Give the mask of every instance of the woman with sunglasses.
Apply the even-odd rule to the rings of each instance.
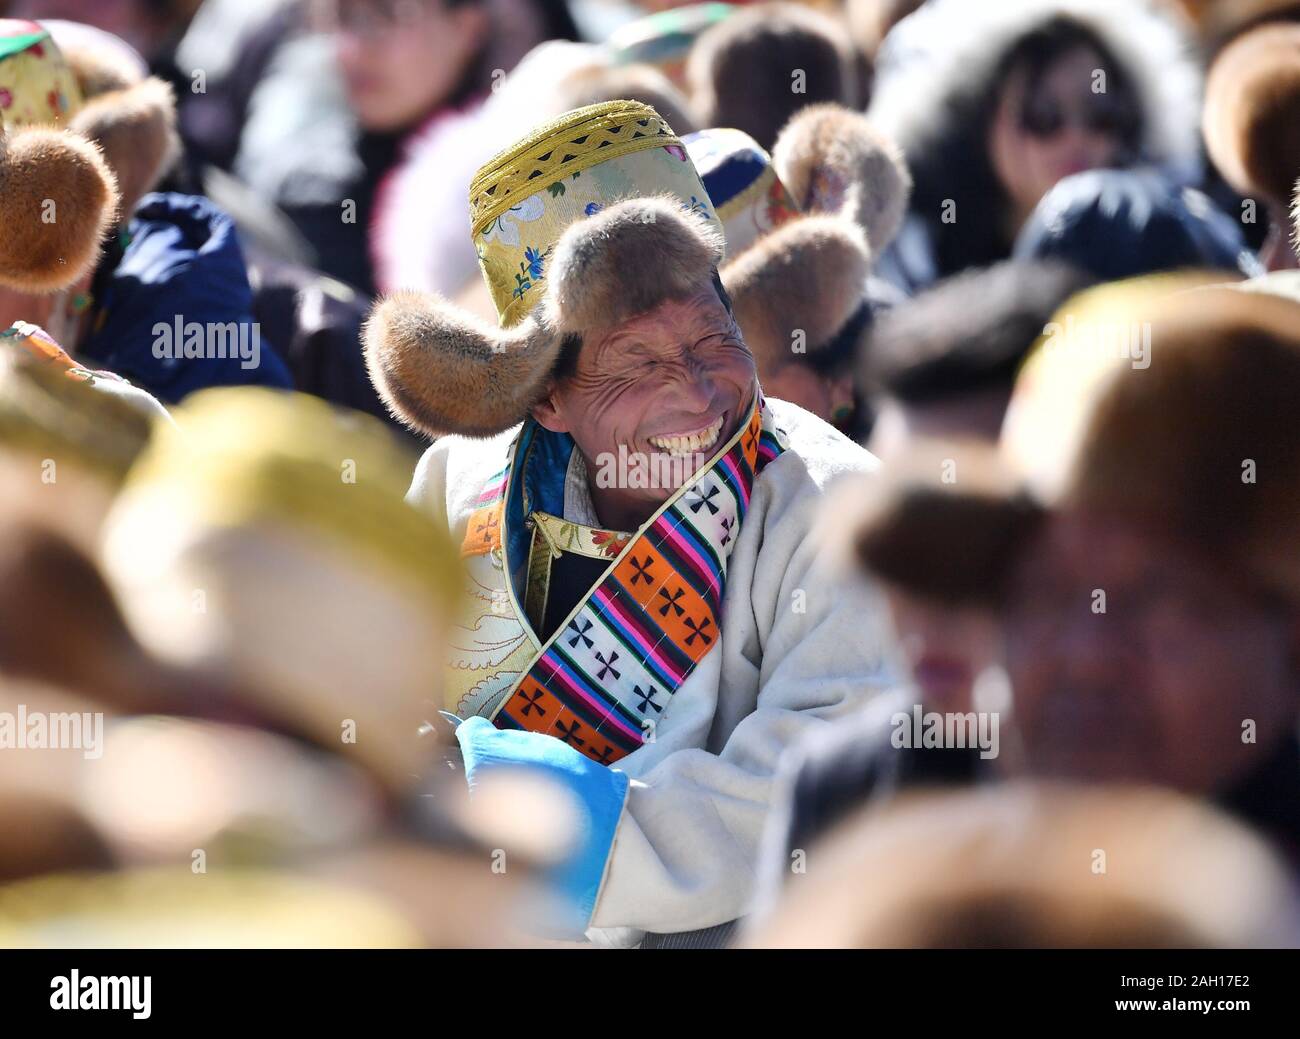
[[[915,181],[908,222],[877,270],[908,293],[969,267],[989,265],[1009,256],[1017,234],[1046,192],[1065,177],[1091,169],[1163,164],[1176,179],[1194,176],[1198,166],[1197,121],[1198,72],[1174,23],[1137,3],[1103,0],[1085,5],[1071,0],[1039,0],[1004,6],[933,0],[891,32],[882,51],[870,117],[902,145]]]

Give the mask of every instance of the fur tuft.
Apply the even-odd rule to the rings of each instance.
[[[540,398],[559,353],[561,339],[530,318],[510,330],[501,330],[478,320],[435,295],[404,291],[385,296],[373,309],[363,331],[366,362],[373,384],[393,414],[413,429],[434,437],[448,433],[483,437],[492,436],[518,423]]]
[[[837,213],[857,222],[866,232],[871,247],[878,255],[893,240],[903,221],[912,189],[912,180],[899,148],[892,140],[875,130],[866,117],[837,104],[820,104],[804,109],[791,119],[778,137],[773,153],[773,166],[797,204],[807,212]]]
[[[721,236],[698,215],[684,211],[679,200],[665,199],[627,199],[568,227],[556,245],[548,274],[549,288],[543,305],[545,323],[564,334],[611,328],[668,300],[685,297],[710,284],[712,272],[722,260]]]
[[[160,79],[150,78],[124,89],[109,92],[96,97],[76,114],[70,128],[96,142],[116,175],[121,193],[123,211],[130,212],[144,195],[154,189],[180,154],[180,143],[176,128],[176,103],[172,87]]]
[[[95,145],[69,132],[32,128],[7,135],[0,128],[0,285],[29,295],[59,291],[77,282],[96,262],[101,241],[116,218],[119,198],[115,178]]]
[[[864,287],[872,259],[865,235],[857,225],[836,216],[809,216],[785,225],[768,234],[721,270],[723,283],[732,300],[735,317],[762,371],[771,371],[799,357],[791,352],[797,331],[802,331],[807,351],[814,352],[831,341],[862,304]]]
[[[1207,81],[1203,128],[1207,151],[1223,176],[1241,194],[1263,197],[1283,211],[1289,205],[1293,187],[1300,172],[1300,139],[1295,131],[1300,118],[1300,24],[1271,25],[1247,33],[1224,49],[1214,62]]]

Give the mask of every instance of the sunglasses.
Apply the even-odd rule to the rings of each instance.
[[[1027,133],[1037,138],[1044,139],[1055,137],[1070,127],[1074,127],[1117,138],[1129,138],[1136,131],[1138,123],[1137,112],[1132,104],[1109,95],[1088,93],[1086,101],[1076,106],[1066,106],[1056,97],[1049,94],[1036,94],[1026,101],[1021,111],[1020,126]]]

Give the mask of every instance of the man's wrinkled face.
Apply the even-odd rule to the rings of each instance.
[[[557,382],[546,400],[534,410],[538,421],[553,431],[570,433],[583,455],[592,478],[621,457],[648,464],[651,472],[673,477],[668,486],[634,487],[621,466],[613,471],[620,485],[609,488],[623,498],[651,504],[664,502],[739,429],[748,416],[757,388],[755,362],[735,322],[710,284],[688,298],[668,301],[615,327],[586,333],[574,371]]]
[[[1233,574],[1159,534],[1113,518],[1068,514],[1054,516],[1024,553],[1013,576],[1006,619],[1007,664],[1014,691],[1014,726],[1024,758],[1016,767],[1034,774],[1098,780],[1133,779],[1201,792],[1225,789],[1262,762],[1296,729],[1298,700],[1292,656],[1294,618],[1240,585]]]

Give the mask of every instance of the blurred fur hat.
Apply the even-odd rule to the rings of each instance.
[[[263,715],[361,763],[392,790],[408,784],[428,753],[416,735],[421,723],[438,715],[444,658],[440,629],[460,590],[459,563],[444,530],[403,501],[413,463],[379,421],[359,413],[338,411],[313,397],[247,388],[221,388],[193,395],[175,412],[176,426],[160,427],[148,451],[138,459],[105,524],[102,556],[107,577],[139,642],[160,661],[258,693]]]
[[[0,285],[26,293],[56,292],[79,281],[97,259],[99,246],[109,228],[155,186],[180,152],[175,126],[175,101],[169,84],[148,76],[143,62],[122,40],[90,27],[66,22],[41,23],[0,20],[0,87],[11,100],[0,120]]]
[[[871,126],[865,117],[838,104],[805,107],[782,131],[770,160],[759,144],[737,131],[705,131],[727,142],[738,136],[744,140],[728,146],[722,161],[700,149],[705,179],[727,232],[729,259],[721,273],[739,325],[763,373],[795,361],[814,360],[836,351],[850,357],[863,328],[868,276],[874,259],[899,230],[912,184],[898,149]],[[739,173],[750,181],[740,192],[726,184]],[[804,352],[793,349],[798,335]]]
[[[1235,190],[1244,195],[1262,196],[1281,211],[1289,209],[1300,166],[1300,24],[1276,24],[1258,28],[1241,35],[1220,52],[1211,66],[1207,81],[1203,123],[1206,146],[1213,162]]]
[[[51,19],[43,23],[73,70],[86,103],[70,119],[69,128],[98,144],[117,179],[122,198],[121,212],[128,215],[143,196],[154,189],[179,157],[182,148],[176,126],[176,100],[170,83],[148,75],[147,64],[125,41],[93,26]]]
[[[950,793],[911,793],[852,815],[816,847],[808,875],[789,880],[785,899],[744,944],[766,948],[1291,948],[1299,938],[1300,910],[1295,883],[1274,849],[1249,828],[1199,801],[1161,789],[1016,783]],[[1102,877],[1089,868],[1097,849],[1106,849],[1107,869]]]
[[[484,276],[501,318],[497,329],[433,294],[396,292],[375,305],[364,331],[367,364],[375,386],[395,414],[414,429],[430,434],[494,435],[523,420],[545,390],[564,343],[597,329],[608,329],[669,299],[682,298],[710,285],[724,254],[721,228],[700,178],[675,134],[654,110],[636,102],[618,101],[576,110],[542,127],[483,167],[471,187],[472,226]]]
[[[1185,277],[1168,276],[1094,288],[1065,304],[1018,377],[998,448],[935,444],[903,459],[876,488],[864,488],[853,546],[867,569],[931,597],[957,601],[992,600],[1026,533],[1048,510],[1065,507],[1106,510],[1160,530],[1236,567],[1260,589],[1300,604],[1300,459],[1300,433],[1289,419],[1286,401],[1300,394],[1300,303],[1278,294],[1196,284]],[[1142,339],[1127,357],[1110,333]]]

